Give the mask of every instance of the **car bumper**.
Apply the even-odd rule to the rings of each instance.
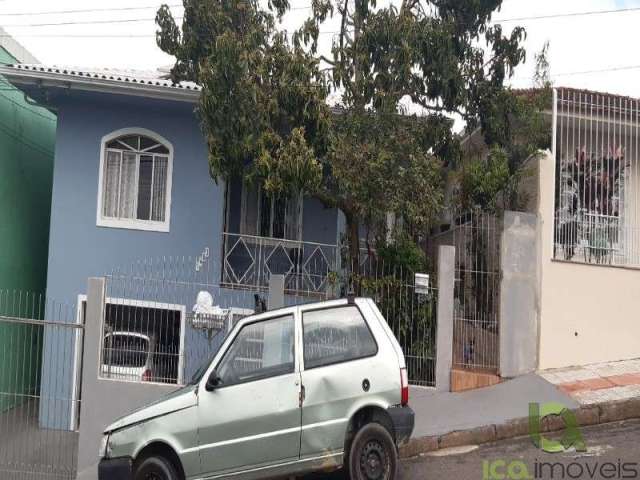
[[[130,480],[133,478],[132,473],[132,460],[128,457],[119,457],[121,458],[103,459],[99,462],[98,469],[98,480]]]
[[[410,438],[414,428],[415,420],[415,415],[413,410],[408,406],[402,407],[398,406],[388,408],[388,412],[391,418],[394,428],[396,444],[399,446],[407,443]]]

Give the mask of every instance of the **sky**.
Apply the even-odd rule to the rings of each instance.
[[[502,24],[507,32],[519,24],[527,29],[527,62],[517,70],[511,84],[516,87],[531,86],[534,67],[534,55],[546,41],[550,41],[550,60],[552,77],[555,85],[583,88],[640,97],[640,51],[637,38],[640,27],[640,0],[504,0],[501,11],[494,15],[494,20],[627,8],[638,8],[639,10],[620,13],[533,20],[509,21]],[[108,2],[93,0],[0,0],[0,25],[44,64],[63,65],[98,68],[111,67],[148,70],[172,65],[173,60],[156,46],[154,36],[156,28],[153,19],[161,0],[112,0]],[[290,0],[294,9],[284,20],[284,28],[293,30],[308,13],[306,9],[312,0]],[[181,0],[166,0],[177,17],[182,13]],[[328,49],[333,36],[329,33],[321,36],[321,48]],[[91,12],[47,13],[53,11],[103,9]],[[323,30],[336,30],[338,26],[324,25]],[[119,12],[109,9],[128,8]],[[600,71],[606,69],[618,69],[608,72]],[[127,20],[117,24],[114,20]],[[395,0],[378,0],[383,3]]]

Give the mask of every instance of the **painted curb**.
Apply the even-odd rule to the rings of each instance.
[[[446,434],[413,438],[405,445],[400,447],[400,458],[408,458],[445,448],[490,443],[507,439],[527,436],[529,432],[528,417],[509,420],[500,424],[493,424],[466,430],[453,431]],[[626,420],[640,418],[640,397],[630,399],[606,402],[598,404],[582,406],[576,409],[572,409],[580,426],[587,426],[611,423]],[[541,427],[542,432],[555,432],[565,428],[564,422],[560,416],[550,416],[544,418]]]

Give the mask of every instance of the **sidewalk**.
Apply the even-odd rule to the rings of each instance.
[[[615,362],[552,370],[541,372],[540,376],[570,396],[582,405],[591,405],[605,402],[618,401],[640,397],[640,359]]]
[[[569,408],[576,408],[580,405],[572,398],[538,375],[530,374],[503,382],[493,386],[480,389],[461,392],[437,392],[433,389],[413,388],[410,393],[410,404],[416,415],[416,422],[413,435],[414,438],[448,433],[453,431],[466,430],[489,425],[503,423],[528,416],[529,402],[558,402],[564,404]]]
[[[557,402],[574,411],[579,424],[585,426],[640,417],[640,359],[627,361],[545,371],[512,379],[487,388],[456,393],[414,387],[411,391],[410,404],[416,413],[415,426],[411,442],[401,449],[401,456],[407,457],[434,450],[457,446],[485,443],[527,435],[529,430],[528,419],[529,403]],[[557,431],[565,428],[561,418],[547,417],[541,424],[541,432]]]

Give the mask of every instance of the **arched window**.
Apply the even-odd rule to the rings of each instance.
[[[152,132],[136,129],[115,132],[103,138],[101,159],[97,225],[105,226],[169,232],[172,163],[173,151],[171,144]]]

